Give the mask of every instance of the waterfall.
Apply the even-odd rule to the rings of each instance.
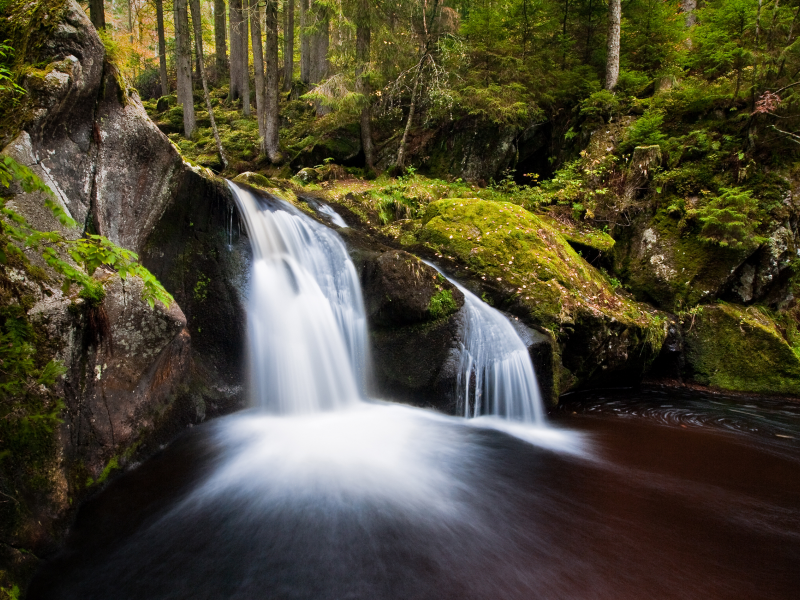
[[[466,418],[495,417],[542,426],[545,424],[543,404],[539,387],[528,350],[519,335],[506,316],[483,301],[474,294],[439,270],[435,265],[426,261],[429,265],[436,269],[461,291],[465,299],[465,326],[460,353],[456,392],[459,412]]]
[[[273,196],[257,195],[245,188],[230,183],[253,247],[254,259],[248,317],[250,387],[254,405],[276,414],[310,413],[347,407],[363,399],[368,366],[368,350],[365,313],[356,271],[337,233],[313,220],[288,203]],[[466,418],[494,417],[520,423],[544,425],[542,402],[528,350],[506,317],[451,279],[465,296],[465,330],[462,342],[457,388],[460,413]],[[318,202],[313,206],[334,223],[343,222],[333,209]]]
[[[362,397],[367,364],[367,341],[365,311],[356,272],[342,241],[335,232],[307,217],[289,203],[274,197],[257,195],[244,188],[230,184],[244,221],[254,254],[251,288],[248,303],[248,351],[250,388],[255,406],[276,414],[307,413],[342,408],[359,401]]]
[[[544,410],[539,387],[528,350],[506,316],[490,306],[456,282],[451,281],[465,296],[466,321],[457,384],[457,396],[460,409],[465,417],[492,416],[540,425],[544,425]]]

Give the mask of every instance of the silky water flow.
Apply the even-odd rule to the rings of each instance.
[[[751,437],[722,435],[707,422],[690,417],[673,426],[649,418],[662,412],[659,404],[563,403],[570,428],[545,424],[533,371],[523,345],[505,317],[462,288],[466,298],[460,393],[463,418],[366,398],[369,361],[365,317],[357,275],[338,234],[281,200],[231,184],[254,251],[248,310],[251,409],[196,427],[83,505],[63,551],[44,566],[29,589],[29,599],[137,599],[458,600],[752,598],[794,598],[800,582],[800,480],[800,452],[785,439],[781,445]],[[792,432],[800,418],[782,407],[757,422],[764,431]],[[741,419],[740,411],[719,406],[720,423]],[[605,418],[590,418],[595,408],[609,405]],[[335,225],[331,207],[314,209]],[[618,418],[640,414],[641,423]]]

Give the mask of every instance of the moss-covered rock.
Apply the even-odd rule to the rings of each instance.
[[[694,382],[726,390],[763,394],[800,395],[800,358],[782,336],[772,319],[758,309],[723,303],[705,306],[696,314],[685,319],[685,340],[688,375]]]
[[[429,205],[416,238],[439,255],[466,265],[477,283],[507,309],[537,327],[552,331],[560,341],[564,368],[561,392],[575,385],[604,382],[639,376],[659,351],[665,335],[666,317],[649,307],[615,292],[607,278],[583,259],[555,229],[541,218],[511,203],[462,198],[441,200]]]
[[[583,255],[592,253],[607,256],[612,252],[616,241],[609,234],[583,222],[577,222],[571,219],[548,215],[541,215],[541,219],[556,231],[579,252]]]
[[[641,300],[648,301],[665,310],[678,311],[718,298],[723,289],[737,268],[758,247],[756,242],[742,248],[723,247],[702,241],[688,231],[684,231],[678,218],[669,215],[664,209],[651,216],[643,216],[619,235],[614,254],[615,270],[620,274],[631,291]]]
[[[277,187],[276,183],[263,175],[249,171],[240,174],[231,180],[237,183],[242,183],[257,187],[264,189],[274,188]]]

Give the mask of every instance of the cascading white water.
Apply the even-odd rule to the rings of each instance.
[[[313,412],[344,407],[360,401],[367,367],[366,320],[360,288],[354,267],[341,240],[334,232],[310,219],[290,204],[277,198],[258,197],[246,189],[230,184],[244,220],[254,253],[251,288],[248,308],[249,368],[254,404],[273,413],[284,414]]]
[[[497,417],[541,426],[545,425],[543,404],[539,387],[527,348],[505,315],[490,306],[457,282],[441,273],[464,294],[466,317],[464,337],[461,343],[461,351],[457,385],[458,410],[466,418]],[[441,272],[434,264],[425,262],[431,266]]]
[[[257,196],[247,189],[231,184],[253,247],[254,259],[248,317],[251,390],[255,405],[277,414],[309,413],[351,406],[363,398],[368,359],[366,322],[359,282],[353,265],[338,234],[311,219],[290,204],[275,197]],[[461,415],[483,422],[490,417],[523,424],[544,426],[542,402],[528,350],[507,318],[451,279],[465,296],[466,323],[457,386]],[[331,207],[317,203],[331,220],[336,223],[342,219]]]
[[[492,416],[539,425],[544,425],[544,412],[540,391],[528,350],[506,316],[490,306],[459,284],[451,280],[465,296],[466,322],[457,383],[458,401],[465,417]]]

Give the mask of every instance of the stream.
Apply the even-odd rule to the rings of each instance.
[[[463,341],[463,381],[478,376],[480,399],[465,388],[464,413],[474,418],[454,417],[366,397],[369,358],[364,311],[355,270],[336,234],[283,202],[234,187],[255,256],[248,314],[251,409],[190,429],[153,458],[122,475],[81,507],[64,549],[41,569],[28,592],[31,599],[446,599],[796,599],[800,585],[800,404],[727,398],[657,389],[596,391],[568,396],[546,417],[531,367],[519,367],[519,345],[490,341],[507,326],[475,306],[469,330],[489,342]]]

